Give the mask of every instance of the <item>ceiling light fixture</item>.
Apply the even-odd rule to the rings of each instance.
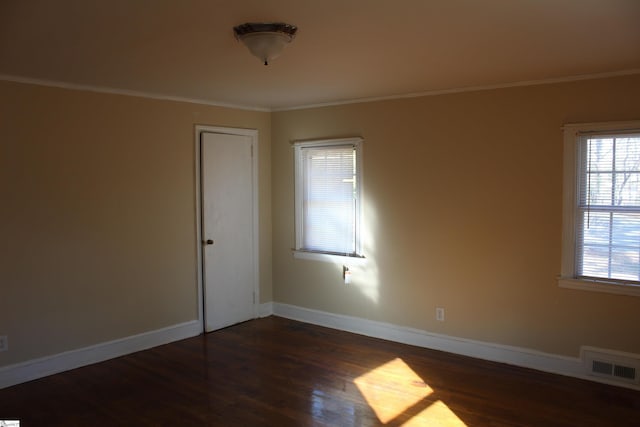
[[[273,59],[280,55],[283,48],[292,41],[295,36],[297,30],[296,26],[284,23],[245,23],[234,27],[234,32],[237,39],[247,46],[250,52],[261,60],[266,66]]]

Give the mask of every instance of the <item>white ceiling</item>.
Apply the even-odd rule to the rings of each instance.
[[[640,0],[0,0],[0,78],[36,80],[144,93],[153,96],[188,98],[216,104],[276,109],[467,88],[569,78],[578,76],[640,73]],[[270,66],[264,66],[234,39],[232,27],[245,22],[283,21],[299,27],[296,39]]]

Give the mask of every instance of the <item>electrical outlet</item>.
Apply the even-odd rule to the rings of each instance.
[[[445,309],[443,308],[437,307],[436,310],[436,320],[442,322],[446,321],[445,320]]]
[[[0,352],[7,351],[8,349],[8,337],[6,336],[0,336]]]

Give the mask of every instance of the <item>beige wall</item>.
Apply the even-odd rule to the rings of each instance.
[[[562,203],[562,134],[560,128],[565,123],[640,119],[640,76],[635,76],[367,103],[273,113],[272,121],[273,264],[274,301],[408,326],[446,335],[528,348],[558,354],[577,356],[581,344],[640,353],[640,339],[636,333],[640,318],[640,298],[559,288]],[[353,269],[352,284],[343,285],[340,265],[292,258],[291,249],[294,244],[293,159],[290,141],[329,137],[364,136],[364,185],[367,238],[365,245],[368,265]],[[435,307],[446,308],[446,322],[435,322]]]
[[[194,150],[194,124],[255,128],[260,131],[261,302],[274,301],[418,328],[433,332],[575,356],[581,344],[640,353],[634,325],[640,324],[640,298],[560,289],[555,279],[560,270],[562,141],[560,127],[563,123],[640,119],[640,75],[552,85],[475,92],[282,112],[268,113],[0,82],[0,334],[9,336],[10,352],[0,353],[0,367],[197,319]],[[353,284],[343,285],[339,265],[291,258],[294,233],[292,140],[363,135],[368,265],[353,268]],[[436,306],[446,308],[446,322],[434,321]]]
[[[9,336],[10,352],[0,353],[0,366],[58,353],[197,319],[196,244],[194,150],[194,124],[200,124],[258,129],[260,157],[261,300],[272,300],[271,275],[270,114],[200,105],[0,82],[0,334]]]

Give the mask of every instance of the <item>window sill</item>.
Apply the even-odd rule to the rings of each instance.
[[[633,296],[640,296],[640,286],[634,285],[629,285],[592,280],[558,277],[558,283],[559,287],[564,288],[578,290],[582,290],[615,294]]]
[[[351,256],[339,255],[328,253],[307,251],[292,249],[293,258],[300,259],[329,262],[346,265],[362,265],[366,263],[367,259],[363,256]]]

